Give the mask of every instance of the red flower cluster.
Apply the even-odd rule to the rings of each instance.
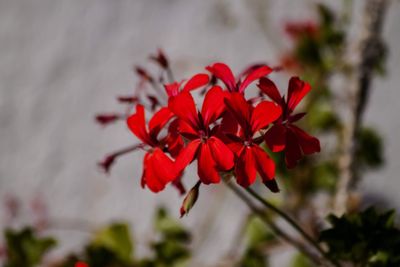
[[[262,145],[267,145],[273,153],[284,152],[287,167],[292,169],[303,156],[320,151],[319,141],[293,124],[305,115],[305,113],[295,113],[294,109],[310,90],[310,86],[296,77],[290,79],[287,97],[282,96],[273,82],[265,77],[275,70],[263,64],[257,64],[248,68],[236,78],[229,67],[222,63],[216,63],[205,68],[212,74],[199,73],[186,81],[175,82],[169,62],[162,50],[149,58],[161,69],[160,76],[156,77],[140,65],[134,69],[139,78],[139,83],[132,95],[121,96],[116,99],[127,108],[124,112],[109,112],[98,115],[96,119],[99,124],[104,125],[126,118],[128,127],[141,142],[107,155],[99,165],[105,172],[109,172],[110,168],[118,157],[139,149],[145,151],[141,184],[154,192],[159,192],[169,184],[175,186],[183,195],[186,191],[181,181],[185,168],[196,160],[199,180],[186,196],[181,209],[182,214],[187,213],[197,198],[200,185],[220,183],[222,175],[235,176],[238,184],[246,188],[254,183],[258,174],[265,185],[273,192],[279,191],[275,178],[275,163]],[[245,92],[249,85],[258,81],[259,95],[254,98],[247,98]],[[153,115],[146,121],[146,111]],[[195,103],[201,97],[203,103]],[[164,83],[167,78],[170,83]]]
[[[193,161],[197,161],[197,170],[200,181],[205,184],[220,183],[222,173],[234,174],[239,185],[246,187],[254,183],[258,173],[265,184],[274,192],[278,190],[275,180],[275,163],[261,145],[265,142],[273,152],[284,151],[287,166],[292,169],[302,156],[320,151],[319,141],[293,124],[306,114],[302,113],[294,114],[294,109],[309,91],[311,86],[296,77],[290,79],[287,98],[283,97],[270,79],[266,78],[273,70],[266,65],[254,67],[240,79],[236,79],[228,66],[222,63],[217,63],[205,68],[215,77],[222,82],[223,86],[209,84],[210,78],[205,74],[197,74],[187,81],[183,87],[181,83],[171,83],[164,86],[169,101],[155,113],[146,124],[144,107],[140,104],[136,104],[136,112],[127,119],[128,127],[142,142],[146,150],[143,163],[142,185],[155,192],[163,190],[168,183],[179,184],[185,168]],[[261,98],[246,99],[245,90],[253,81],[259,81],[258,86],[261,90]],[[201,106],[196,107],[192,92],[200,88],[207,88]],[[268,96],[272,101],[265,100],[264,96]]]

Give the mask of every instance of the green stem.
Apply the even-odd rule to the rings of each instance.
[[[329,256],[311,236],[307,233],[288,215],[284,212],[267,201],[259,195],[252,189],[248,187],[244,189],[252,196],[265,206],[267,208],[271,210],[277,214],[281,217],[295,229],[296,229],[301,235],[306,240],[317,250],[329,261],[333,263],[336,267],[341,265],[335,260],[330,258]]]
[[[247,195],[241,190],[239,188],[228,181],[225,181],[226,185],[252,210],[255,215],[256,215],[278,236],[296,248],[313,262],[319,266],[324,266],[321,258],[312,251],[311,251],[301,242],[300,242],[289,235],[267,216],[263,210],[259,209]]]

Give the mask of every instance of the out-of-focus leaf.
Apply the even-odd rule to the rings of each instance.
[[[307,258],[302,254],[296,254],[293,259],[291,265],[293,267],[315,267],[315,265]]]
[[[255,247],[250,247],[250,248],[246,250],[244,255],[241,260],[237,266],[238,267],[267,267],[269,266],[268,257]]]
[[[265,223],[261,221],[262,220],[257,217],[251,217],[247,225],[246,231],[246,235],[248,242],[249,246],[256,246],[262,243],[267,243],[267,242],[275,240],[275,237],[273,233],[266,227]]]
[[[312,175],[315,189],[323,189],[329,191],[331,191],[335,189],[338,174],[337,165],[333,162],[322,162],[314,167],[313,170]]]
[[[7,260],[4,267],[32,267],[37,266],[41,262],[44,255],[52,248],[56,245],[56,241],[52,238],[46,238],[38,237],[31,228],[25,228],[19,231],[16,231],[9,229],[5,231],[5,234],[7,246]]]
[[[324,131],[329,131],[336,128],[339,124],[338,119],[336,115],[327,104],[319,103],[315,103],[312,107],[308,113],[308,120],[311,126],[311,127]]]
[[[159,232],[166,236],[166,238],[176,239],[182,241],[188,241],[190,240],[190,236],[186,230],[179,224],[175,218],[171,218],[167,213],[167,211],[163,208],[159,208],[157,211],[154,224],[155,224],[155,229]]]
[[[130,233],[128,225],[123,223],[115,223],[98,231],[92,243],[96,247],[104,248],[103,250],[104,254],[106,250],[115,254],[117,258],[124,262],[128,263],[132,261],[133,245],[130,235]]]
[[[376,131],[371,128],[363,128],[358,134],[357,138],[358,142],[358,145],[356,153],[356,157],[359,168],[364,167],[377,168],[381,166],[384,162],[383,155],[383,142],[381,138]]]
[[[332,257],[343,261],[347,261],[355,263],[364,263],[364,266],[400,266],[400,258],[399,254],[400,248],[400,230],[394,227],[394,212],[390,211],[379,215],[374,208],[370,208],[362,212],[354,214],[348,214],[338,217],[331,215],[328,219],[333,226],[329,229],[322,231],[320,236],[320,240],[328,245],[329,249],[329,253]],[[385,262],[391,262],[387,265]]]

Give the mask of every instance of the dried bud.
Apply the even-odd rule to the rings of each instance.
[[[147,95],[147,97],[151,103],[151,110],[154,111],[156,110],[157,106],[161,106],[159,101],[156,97],[151,95]]]
[[[110,156],[106,156],[103,161],[99,162],[98,165],[104,172],[108,174],[113,163],[114,163],[115,159],[115,155],[108,155]]]
[[[199,188],[201,183],[199,180],[194,187],[190,190],[184,199],[181,207],[180,210],[181,217],[182,217],[187,214],[197,201],[199,193]]]
[[[122,117],[118,114],[98,114],[97,116],[96,114],[95,120],[100,124],[104,126],[109,125],[107,124],[113,123]]]
[[[140,76],[140,78],[147,81],[152,82],[154,81],[153,77],[143,68],[139,66],[138,65],[135,69],[136,73]]]
[[[169,67],[169,63],[167,58],[166,57],[164,53],[160,48],[157,55],[153,55],[149,58],[159,64],[161,68],[166,69]]]
[[[138,102],[138,97],[130,96],[120,96],[116,98],[120,103],[124,103],[133,104],[137,102]]]

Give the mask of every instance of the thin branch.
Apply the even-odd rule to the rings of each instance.
[[[250,199],[247,195],[230,182],[226,182],[227,186],[253,211],[255,215],[259,216],[260,219],[278,236],[296,248],[313,262],[322,266],[323,262],[321,258],[313,252],[301,242],[293,238],[289,235],[266,215],[264,211],[258,208]]]
[[[268,209],[271,210],[281,217],[295,229],[296,229],[299,234],[307,241],[320,253],[324,256],[325,259],[331,262],[336,266],[340,266],[339,263],[329,257],[329,256],[321,247],[316,240],[307,233],[288,215],[283,211],[273,205],[267,201],[258,194],[252,189],[248,187],[244,189],[256,199],[261,203]]]
[[[363,16],[363,21],[360,38],[354,51],[355,55],[353,67],[353,71],[350,77],[351,111],[348,117],[347,125],[343,128],[343,132],[339,160],[339,165],[340,175],[336,191],[334,207],[335,211],[338,215],[343,214],[346,210],[350,191],[356,186],[357,182],[356,158],[357,138],[361,125],[363,115],[367,102],[373,75],[376,65],[382,54],[383,48],[383,43],[381,39],[382,26],[384,17],[388,4],[388,0],[369,0],[366,4]]]

